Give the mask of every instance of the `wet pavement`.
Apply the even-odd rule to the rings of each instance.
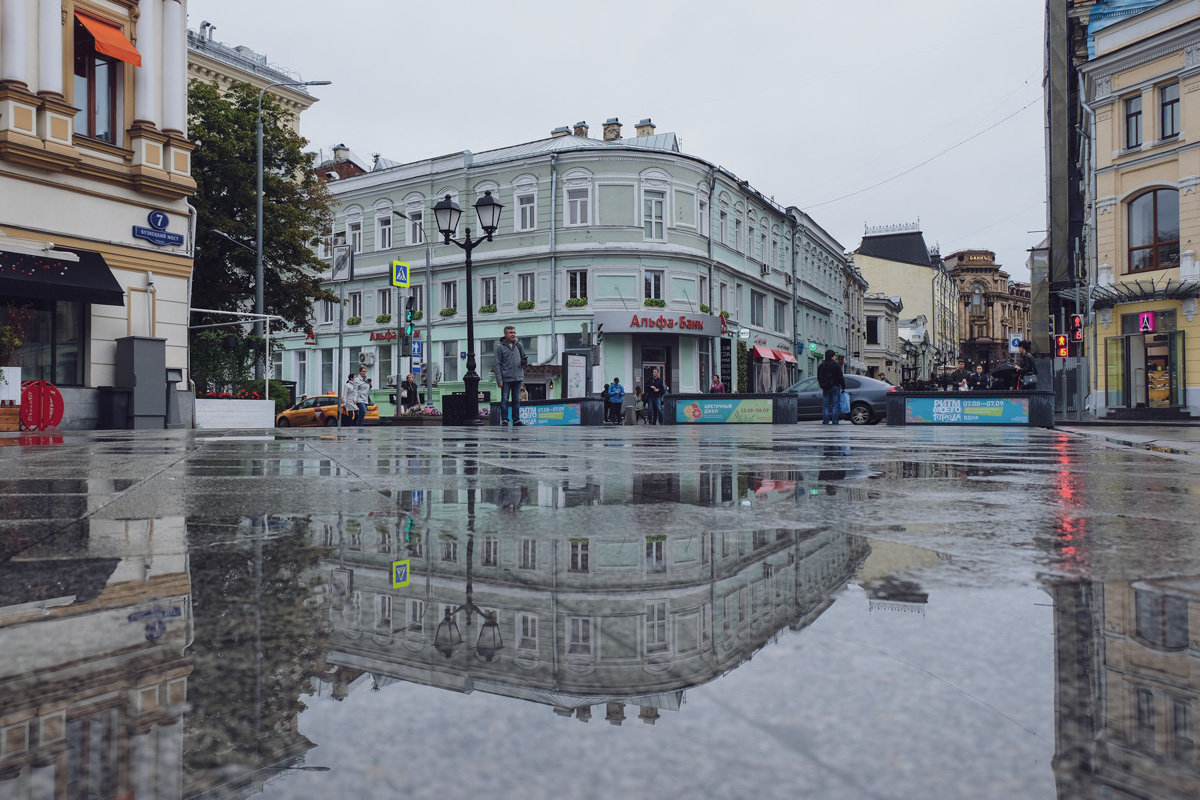
[[[791,427],[487,429],[375,428],[335,435],[322,430],[100,432],[0,437],[0,798],[650,797],[825,798],[1192,798],[1200,795],[1196,724],[1200,700],[1200,623],[1200,437],[1186,430],[828,427],[807,423]]]

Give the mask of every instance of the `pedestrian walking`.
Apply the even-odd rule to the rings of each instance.
[[[714,374],[712,377],[712,382],[710,385],[710,393],[715,394],[723,394],[727,392],[725,385],[721,380],[719,374]]]
[[[650,379],[647,383],[645,391],[648,398],[649,416],[649,425],[662,424],[662,400],[668,390],[659,374],[658,367],[653,367]]]
[[[367,408],[370,402],[370,393],[372,386],[371,379],[367,377],[367,370],[365,366],[361,366],[359,370],[358,376],[355,383],[355,401],[357,409],[357,418],[355,424],[360,427],[364,424]]]
[[[400,401],[402,413],[419,404],[419,391],[413,374],[409,373],[400,387],[401,391]]]
[[[357,374],[352,372],[348,376],[346,382],[343,387],[341,400],[345,415],[349,418],[347,424],[354,424],[357,414],[357,388],[356,384]]]
[[[501,425],[523,426],[520,420],[520,392],[524,379],[524,368],[529,363],[521,344],[517,340],[515,326],[505,326],[503,337],[498,341],[495,349],[493,370],[501,387],[500,405]]]
[[[620,383],[618,378],[614,377],[609,389],[608,400],[608,413],[607,417],[608,421],[614,424],[621,424],[621,410],[625,393],[625,389]]]
[[[828,349],[825,354],[825,360],[818,366],[817,373],[818,384],[823,391],[822,424],[839,424],[841,409],[841,395],[845,388],[845,382],[840,363],[836,360],[834,350]]]

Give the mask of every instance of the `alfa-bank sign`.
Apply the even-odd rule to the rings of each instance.
[[[715,337],[721,335],[723,328],[722,319],[715,315],[684,313],[669,313],[662,309],[654,308],[642,308],[630,311],[596,311],[592,322],[597,330],[602,326],[605,334],[639,333],[644,334],[678,334]]]

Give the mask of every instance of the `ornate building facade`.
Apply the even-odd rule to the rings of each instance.
[[[945,258],[946,267],[957,288],[960,303],[958,356],[972,366],[982,364],[990,371],[993,366],[1007,361],[1015,348],[1011,346],[1012,339],[1027,340],[1030,336],[1030,285],[1013,282],[995,261],[995,252],[973,249],[955,252]]]

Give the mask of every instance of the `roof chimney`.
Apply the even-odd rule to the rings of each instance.
[[[574,124],[573,135],[586,138],[588,135],[589,128],[586,121],[580,121]]]
[[[565,126],[561,126],[554,129],[550,132],[550,136],[553,138],[569,135],[571,130]]]
[[[622,126],[618,118],[614,117],[606,120],[603,129],[603,135],[604,141],[614,141],[622,138],[621,130]]]
[[[349,155],[349,151],[345,144],[338,144],[333,146],[333,159],[336,164],[348,160]]]
[[[646,118],[639,121],[636,127],[636,137],[646,137],[654,135],[655,126],[652,122],[650,118]]]

